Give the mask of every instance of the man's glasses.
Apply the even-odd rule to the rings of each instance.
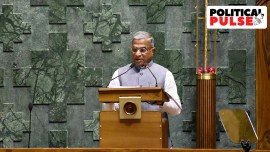
[[[148,51],[149,50],[145,47],[141,47],[143,48],[132,48],[132,52],[134,52],[134,53],[138,51],[138,50],[142,53],[144,53]],[[149,51],[151,49],[150,47]]]

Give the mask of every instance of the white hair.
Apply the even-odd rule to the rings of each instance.
[[[140,31],[136,32],[133,36],[133,40],[146,39],[150,39],[150,44],[151,42],[152,47],[154,47],[154,40],[153,36],[149,33],[144,31]]]

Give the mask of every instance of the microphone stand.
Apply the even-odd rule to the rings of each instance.
[[[245,152],[249,152],[251,148],[251,146],[248,139],[247,143],[246,141],[245,143],[244,140],[240,140],[242,141],[240,142],[242,147]]]
[[[28,106],[28,108],[30,112],[29,125],[29,135],[28,144],[28,148],[30,148],[31,134],[31,114],[32,116],[31,112],[33,108],[33,104],[31,101]]]
[[[31,101],[28,105],[28,108],[30,112],[29,125],[29,135],[28,144],[28,148],[30,148],[31,134],[31,124],[32,120],[31,122],[31,115],[33,114],[31,114],[33,107],[33,105],[35,98],[37,88],[38,78],[40,73],[40,69],[39,69],[37,74],[34,87],[34,91],[33,95],[32,102]],[[42,66],[44,62],[43,60],[42,64]]]

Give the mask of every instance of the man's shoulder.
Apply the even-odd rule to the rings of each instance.
[[[154,62],[152,66],[155,68],[159,69],[163,69],[164,70],[169,71],[167,68],[159,64]]]
[[[126,65],[118,68],[117,70],[120,71],[122,71],[130,68],[131,64],[132,63],[130,63]]]
[[[119,69],[123,69],[124,68],[125,69],[130,67],[131,65],[131,63],[130,63],[126,65],[119,68]]]

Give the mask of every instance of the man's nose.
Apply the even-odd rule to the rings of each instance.
[[[141,54],[141,53],[140,49],[137,49],[135,53],[136,56],[140,56]]]

